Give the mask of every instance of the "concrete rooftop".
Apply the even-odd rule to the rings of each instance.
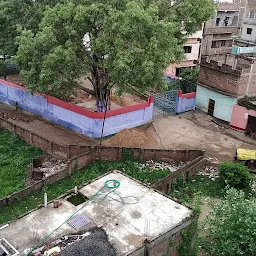
[[[149,240],[153,240],[160,235],[174,228],[180,224],[191,215],[192,211],[186,207],[181,205],[174,201],[137,182],[118,172],[113,172],[85,186],[78,191],[89,198],[102,188],[106,180],[118,180],[121,186],[115,191],[122,197],[132,196],[140,200],[135,204],[124,204],[110,199],[109,197],[101,203],[89,202],[76,214],[87,216],[92,222],[87,225],[85,231],[94,226],[101,226],[105,229],[110,241],[117,250],[118,255],[127,255],[143,245],[146,224],[149,225],[148,234],[149,232]],[[5,238],[23,255],[24,249],[29,248],[45,236],[62,223],[77,210],[81,208],[81,205],[75,206],[66,200],[61,198],[62,204],[58,209],[53,208],[52,204],[49,204],[47,208],[41,208],[14,222],[8,227],[0,230],[0,238]],[[77,233],[69,224],[65,224],[55,232],[50,239],[58,238],[65,235]],[[122,198],[126,202],[135,202],[134,198]],[[111,196],[119,199],[116,195],[112,193]]]

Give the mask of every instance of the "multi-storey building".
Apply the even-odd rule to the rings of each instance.
[[[241,25],[244,19],[244,15],[246,11],[247,0],[221,0],[217,1],[214,1],[218,3],[215,17],[204,24],[202,44],[201,51],[201,56],[205,55],[222,54],[231,53],[232,49],[233,39],[232,37],[240,34]]]
[[[240,32],[240,37],[235,39],[233,43],[237,46],[246,47],[255,47],[256,45],[256,0],[248,0],[247,3],[244,15],[244,19],[242,25],[241,34]]]

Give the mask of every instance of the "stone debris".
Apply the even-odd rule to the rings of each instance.
[[[42,163],[42,167],[36,168],[33,169],[36,171],[43,171],[45,173],[45,177],[52,175],[59,172],[63,170],[68,167],[67,163],[66,163],[61,160],[60,160],[53,158],[49,158],[51,159],[47,159]]]
[[[101,228],[96,227],[85,233],[74,235],[67,235],[50,243],[46,243],[41,247],[33,251],[30,255],[33,256],[41,256],[45,255],[50,256],[91,256],[95,255],[100,256],[116,256],[117,254],[115,249],[111,243],[109,242],[108,237],[105,231]],[[29,249],[26,250],[28,251],[23,253],[28,253]]]
[[[27,176],[26,185],[29,186],[35,183],[38,180],[33,180],[33,178],[32,171],[37,172],[43,172],[42,178],[45,177],[47,177],[55,174],[67,168],[68,166],[67,162],[66,162],[63,160],[57,159],[51,156],[47,155],[42,157],[42,166],[36,168],[32,166],[34,164],[30,164],[29,169],[29,175]]]
[[[61,254],[61,256],[71,256],[75,255],[78,256],[90,256],[94,255],[101,256],[115,256],[117,255],[116,251],[113,246],[109,241],[106,233],[103,229],[99,228],[98,228],[88,236],[81,240],[66,247]]]
[[[33,168],[34,171],[40,171],[44,172],[45,175],[44,176],[46,177],[54,174],[59,172],[68,167],[68,165],[65,161],[58,159],[55,158],[51,156],[48,155],[43,159],[42,166],[37,168]]]
[[[207,176],[212,180],[215,181],[215,179],[219,178],[219,173],[217,167],[212,166],[208,166],[206,165],[203,170],[199,171],[198,174],[198,175]]]
[[[59,246],[55,246],[57,247],[52,248],[49,250],[44,252],[44,255],[46,256],[50,256],[54,254],[55,255],[59,255],[59,254],[61,251]]]
[[[166,169],[171,171],[169,172],[174,172],[183,167],[188,163],[182,162],[177,163],[173,162],[169,162],[171,163],[165,162],[155,162],[152,160],[150,160],[145,163],[138,165],[142,168],[148,167],[152,169],[153,170],[162,170]]]

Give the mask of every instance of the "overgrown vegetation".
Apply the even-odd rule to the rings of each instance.
[[[180,176],[179,178],[172,182],[172,189],[170,195],[171,197],[176,198],[180,201],[185,204],[193,204],[194,199],[196,195],[200,194],[205,197],[207,197],[220,198],[224,196],[225,192],[225,188],[223,184],[219,178],[213,180],[206,176],[203,176],[199,175],[194,177],[193,177],[186,181],[185,180],[184,176]]]
[[[182,242],[179,247],[178,251],[178,255],[181,256],[197,256],[198,251],[198,247],[197,247],[195,242],[196,242],[198,234],[198,222],[199,216],[201,212],[201,197],[200,193],[196,193],[194,196],[193,201],[192,208],[193,206],[193,214],[191,218],[191,223],[188,228],[184,229],[182,232]]]
[[[256,251],[256,211],[256,199],[254,198],[247,199],[244,192],[233,189],[228,190],[226,196],[217,204],[211,204],[211,212],[206,222],[206,229],[204,229],[205,235],[203,239],[203,246],[204,250],[212,255],[236,256],[243,255],[255,255]]]
[[[138,163],[132,161],[110,162],[101,162],[99,161],[88,165],[82,169],[73,173],[72,176],[65,178],[50,185],[45,187],[43,191],[39,191],[24,198],[24,199],[15,201],[11,205],[0,207],[0,224],[11,220],[25,213],[43,203],[43,196],[44,192],[47,192],[49,201],[54,199],[54,198],[58,197],[74,187],[84,184],[98,177],[103,174],[113,170],[119,170],[142,182],[152,184],[170,174],[170,170],[153,170],[149,168],[141,168]]]
[[[247,97],[246,95],[246,97],[239,99],[238,100],[238,105],[244,107],[249,110],[256,110],[256,104],[254,104],[251,102],[256,100],[256,97]]]
[[[1,186],[0,193],[0,198],[2,198],[13,193],[14,192],[23,189],[25,185],[25,181],[28,173],[28,166],[32,161],[32,159],[41,156],[42,152],[39,148],[31,146],[14,135],[5,130],[0,129],[0,188]]]
[[[247,190],[250,189],[251,184],[252,180],[252,176],[249,171],[249,170],[244,164],[240,163],[226,162],[221,162],[218,167],[220,175],[221,181],[230,187],[233,187],[237,189]]]
[[[193,207],[196,202],[197,197],[208,198],[207,201],[210,202],[210,213],[203,229],[199,228],[195,233],[197,226],[197,222],[196,213],[192,218],[192,222],[190,227],[182,232],[183,241],[180,246],[179,251],[179,255],[193,256],[197,255],[199,249],[198,244],[202,245],[201,250],[216,256],[225,255],[223,256],[240,255],[254,255],[256,246],[255,242],[256,228],[255,206],[256,206],[255,192],[251,191],[251,185],[252,177],[248,170],[244,165],[230,162],[221,162],[218,167],[220,174],[219,178],[212,179],[207,176],[200,175],[185,181],[184,176],[180,176],[177,180],[172,183],[172,189],[170,196],[178,199],[184,204],[188,204]],[[228,189],[232,186],[245,190],[238,191],[234,188]],[[217,198],[221,199],[219,204],[219,200],[214,200]],[[198,237],[198,232],[200,235],[199,240]],[[200,209],[200,203],[198,209]]]

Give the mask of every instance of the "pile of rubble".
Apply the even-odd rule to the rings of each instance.
[[[206,166],[208,165],[204,166],[204,169],[199,172],[198,171],[198,175],[207,176],[212,180],[215,181],[215,179],[219,178],[219,173],[217,167],[213,166]]]
[[[67,163],[61,160],[53,158],[54,157],[50,157],[46,159],[45,159],[42,164],[42,167],[34,168],[34,170],[39,171],[43,171],[45,173],[45,177],[52,175],[59,172],[63,170],[68,167]]]
[[[155,162],[152,160],[150,160],[145,163],[138,165],[142,168],[149,167],[150,169],[157,170],[170,170],[170,172],[174,172],[183,167],[188,163],[182,162],[177,163],[173,162],[169,162],[171,163],[165,162]]]
[[[49,243],[46,243],[39,248],[32,251],[31,256],[43,256],[41,255],[48,256],[69,256],[73,255],[80,256],[90,256],[94,255],[103,256],[117,256],[116,251],[112,244],[109,242],[108,237],[105,231],[101,228],[96,227],[85,233],[84,234],[68,235]],[[27,248],[24,252],[26,254],[31,250]]]
[[[68,167],[68,165],[66,161],[54,158],[54,157],[48,155],[38,159],[35,159],[40,162],[39,166],[34,166],[34,163],[31,164],[29,168],[30,170],[30,175],[27,180],[27,185],[30,185],[34,183],[33,173],[39,172],[37,173],[42,173],[42,177],[41,178],[50,176],[59,172],[60,172]]]

